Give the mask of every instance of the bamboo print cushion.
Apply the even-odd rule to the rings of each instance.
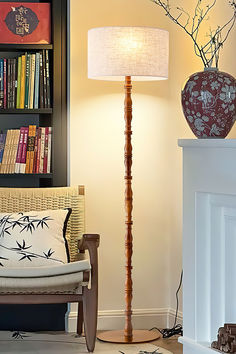
[[[71,213],[71,209],[64,209],[60,210],[35,211],[14,213],[0,213],[0,266],[5,267],[19,267],[46,266],[63,264],[69,262],[69,255],[67,242],[65,236],[68,219]]]

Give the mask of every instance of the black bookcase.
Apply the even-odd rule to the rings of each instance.
[[[67,186],[67,0],[56,0],[38,1],[32,0],[28,1],[24,0],[23,2],[44,2],[51,3],[51,23],[52,43],[47,45],[21,44],[0,44],[0,57],[10,58],[29,52],[34,52],[44,49],[49,49],[50,63],[51,95],[52,108],[40,109],[0,109],[0,130],[15,129],[32,124],[39,126],[52,126],[52,158],[51,174],[25,174],[21,175],[17,174],[0,174],[0,187],[40,187],[63,186]],[[15,0],[20,3],[22,1]]]
[[[0,109],[0,130],[15,129],[32,124],[39,126],[52,126],[52,139],[51,174],[0,174],[0,187],[42,187],[67,186],[67,53],[68,44],[67,39],[68,9],[67,0],[50,0],[44,1],[38,0],[14,0],[14,2],[44,2],[51,3],[51,23],[52,43],[48,45],[21,44],[0,44],[0,57],[10,58],[28,52],[34,52],[44,49],[49,49],[50,63],[51,95],[52,108],[46,109]],[[21,330],[25,331],[48,330],[64,330],[66,305],[62,304],[56,305],[23,305],[0,306],[0,330]],[[7,2],[4,0],[0,0],[0,2]]]

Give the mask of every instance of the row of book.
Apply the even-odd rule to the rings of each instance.
[[[0,133],[0,174],[12,174],[16,173],[27,174],[35,174],[50,173],[51,167],[51,156],[52,134],[52,127],[36,127],[36,125],[30,125],[27,127],[22,127],[19,129],[10,129],[5,133]]]
[[[49,50],[44,50],[34,53],[26,53],[16,58],[0,58],[0,109],[27,109],[50,108],[51,104],[49,58]]]

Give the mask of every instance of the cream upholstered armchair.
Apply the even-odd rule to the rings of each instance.
[[[40,188],[0,188],[0,213],[6,213],[36,211],[71,208],[72,212],[67,225],[66,238],[69,246],[70,260],[69,264],[50,267],[35,267],[17,269],[17,268],[0,267],[0,304],[33,304],[78,303],[78,312],[77,333],[81,335],[83,323],[86,340],[87,348],[89,352],[93,352],[95,344],[97,321],[98,270],[97,251],[99,244],[99,235],[93,234],[84,234],[84,186],[78,187]],[[87,259],[85,251],[88,250],[89,257]]]

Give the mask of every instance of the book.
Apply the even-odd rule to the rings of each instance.
[[[51,150],[52,144],[52,127],[49,127],[48,130],[48,152],[47,167],[47,173],[50,173],[51,171],[51,152],[52,148]]]
[[[35,54],[32,54],[31,57],[30,75],[30,79],[29,96],[29,108],[32,109],[34,108],[34,92],[35,74],[35,58],[36,58]]]
[[[42,56],[43,72],[43,96],[44,100],[43,104],[44,108],[48,108],[47,103],[47,86],[46,69],[46,54],[44,49],[42,52]]]
[[[15,164],[16,160],[17,150],[19,139],[20,133],[20,129],[15,129],[17,130],[13,130],[12,144],[10,160],[9,161],[9,173],[15,173]]]
[[[49,51],[47,50],[45,51],[46,57],[46,84],[47,88],[46,86],[47,99],[47,103],[46,107],[49,108],[51,107],[50,90],[50,77],[49,60]]]
[[[2,173],[6,173],[7,168],[7,164],[6,164],[8,157],[10,141],[10,130],[8,130],[6,134],[5,145],[2,159],[1,172]]]
[[[2,173],[6,173],[5,174],[9,173],[9,164],[11,152],[12,147],[13,131],[12,129],[9,129],[7,132],[5,147],[3,156],[2,167]]]
[[[25,173],[32,173],[33,169],[34,150],[34,143],[36,131],[36,125],[29,125],[29,129],[27,146],[26,161],[26,166]]]
[[[20,165],[20,173],[25,173],[26,163],[27,144],[28,139],[29,127],[26,127],[24,131],[23,143],[21,156]]]
[[[40,108],[44,108],[44,95],[43,80],[44,82],[43,77],[43,56],[42,51],[38,54],[40,54],[40,66],[39,73],[40,71],[39,75],[40,85],[39,84],[40,88]]]
[[[16,63],[16,58],[13,58],[12,61],[12,88],[11,86],[12,94],[12,108],[15,108],[16,106],[16,95],[17,83],[17,79],[16,74],[17,76]]]
[[[4,150],[5,145],[6,135],[5,133],[1,133],[0,136],[0,174],[1,172],[1,168],[3,156]]]
[[[37,52],[36,54],[35,67],[35,87],[34,92],[35,90],[34,101],[34,108],[37,109],[39,108],[39,84],[40,66],[40,53]]]
[[[43,128],[39,127],[38,130],[37,145],[37,153],[36,164],[35,173],[39,173],[40,164],[41,148],[41,129]]]
[[[48,141],[49,131],[49,127],[46,127],[45,130],[45,137],[44,152],[43,167],[43,173],[47,173],[47,169],[48,157]]]
[[[0,39],[1,43],[9,43],[22,44],[26,43],[33,44],[49,44],[51,41],[51,14],[50,3],[16,2],[0,2]]]
[[[36,137],[36,133],[37,129],[36,130],[36,125],[34,125],[32,126],[31,141],[31,145],[29,151],[30,151],[29,158],[30,159],[29,164],[29,173],[33,174],[34,158],[34,153]]]
[[[16,108],[19,109],[20,107],[20,98],[21,82],[21,61],[22,57],[20,55],[18,58],[18,62],[17,79],[17,93]]]
[[[20,129],[20,133],[18,143],[16,159],[15,166],[15,173],[20,173],[20,166],[22,150],[23,146],[23,142],[25,130],[25,127],[21,127]]]
[[[44,154],[45,150],[44,152],[45,140],[45,127],[41,127],[41,138],[40,155],[39,172],[39,173],[43,173],[43,168]]]
[[[8,108],[7,107],[7,60],[8,59],[4,58],[4,109]]]
[[[0,109],[3,109],[4,107],[4,60],[2,59],[0,59]]]
[[[21,64],[21,80],[20,97],[20,109],[24,109],[25,105],[25,91],[26,73],[26,59],[27,53],[24,55],[22,55]]]
[[[14,138],[14,130],[12,129],[10,129],[10,134],[9,149],[6,162],[6,169],[5,173],[11,173],[10,165],[11,163],[12,154],[13,150]]]
[[[37,165],[37,154],[38,142],[39,128],[36,128],[35,142],[34,145],[34,156],[33,165],[33,169],[32,173],[36,173]]]
[[[26,59],[25,76],[25,96],[24,100],[25,100],[24,104],[24,108],[29,108],[29,93],[30,77],[30,62],[31,54],[27,53],[26,55]]]
[[[1,173],[5,173],[6,167],[7,156],[9,151],[9,146],[10,136],[10,132],[9,129],[6,133],[5,144],[3,154],[1,168]]]
[[[8,59],[7,62],[7,107],[8,109],[11,108],[11,59]]]
[[[32,131],[33,127],[32,125],[29,125],[28,130],[27,149],[26,147],[26,162],[25,173],[29,173],[30,158],[31,144]]]

